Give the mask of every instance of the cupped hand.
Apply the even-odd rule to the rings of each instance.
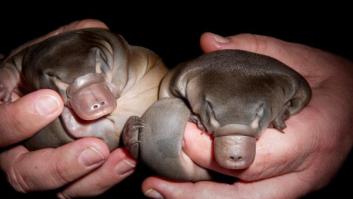
[[[265,36],[246,34],[237,35],[229,37],[223,37],[210,33],[205,33],[201,38],[201,46],[206,53],[217,50],[226,49],[241,49],[273,57],[288,65],[305,77],[312,88],[312,99],[308,106],[298,114],[293,116],[286,122],[287,126],[283,134],[273,129],[267,129],[257,141],[256,157],[254,162],[247,170],[227,170],[219,167],[212,156],[212,139],[206,134],[199,131],[194,124],[189,124],[186,129],[184,150],[196,163],[206,168],[239,178],[232,185],[209,181],[193,183],[182,183],[174,182],[155,177],[150,177],[144,181],[142,188],[146,196],[157,198],[257,198],[297,198],[307,193],[321,188],[329,182],[341,165],[352,147],[353,139],[352,127],[353,103],[351,99],[353,95],[353,64],[347,60],[329,53],[310,47]]]
[[[63,109],[63,103],[60,96],[56,92],[46,89],[42,89],[23,96],[24,97],[12,96],[16,100],[11,103],[5,104],[0,104],[0,147],[5,149],[0,154],[0,167],[6,174],[10,183],[17,191],[24,192],[55,189],[65,186],[57,196],[64,198],[83,196],[91,196],[99,194],[121,181],[132,173],[135,167],[135,161],[129,157],[124,150],[118,149],[109,154],[108,146],[99,139],[91,138],[84,138],[55,149],[44,149],[31,152],[26,149],[20,142],[30,137],[59,116]],[[14,54],[24,48],[44,40],[49,37],[68,31],[85,28],[108,28],[105,24],[99,21],[93,20],[81,20],[62,27],[38,39],[29,42],[14,50],[11,54]]]

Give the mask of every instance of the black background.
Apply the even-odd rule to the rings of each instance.
[[[288,2],[280,8],[276,7],[269,9],[253,2],[248,5],[232,5],[220,2],[210,3],[203,3],[193,7],[186,5],[155,5],[153,10],[136,2],[132,5],[123,5],[99,2],[87,2],[90,8],[56,2],[50,3],[43,8],[41,4],[28,6],[19,1],[13,5],[3,6],[0,16],[0,53],[7,54],[10,50],[27,41],[45,34],[60,26],[79,19],[92,18],[103,20],[113,31],[122,34],[128,42],[135,45],[140,45],[151,49],[161,56],[168,67],[173,67],[178,63],[196,57],[202,53],[199,47],[199,38],[202,33],[208,31],[226,36],[244,32],[267,35],[294,42],[302,43],[329,51],[353,60],[353,53],[351,49],[353,41],[352,21],[353,17],[348,7],[326,4],[324,9],[322,3],[309,7],[305,4],[295,4]],[[346,198],[352,197],[350,181],[353,176],[353,158],[351,154],[336,176],[327,187],[304,198],[321,198],[325,197]],[[144,179],[139,173],[125,181],[98,198],[142,198],[140,191],[140,185],[131,181]],[[5,177],[0,175],[0,198],[51,198],[55,196],[55,192],[48,192],[25,194],[16,193],[7,183]],[[128,193],[130,196],[121,196]]]

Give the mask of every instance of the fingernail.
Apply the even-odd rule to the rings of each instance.
[[[226,44],[230,42],[231,41],[227,38],[213,33],[212,32],[214,40],[218,43],[221,44]]]
[[[160,193],[153,189],[148,189],[145,193],[144,191],[144,195],[147,197],[155,199],[162,199],[164,198]]]
[[[58,107],[59,107],[60,103],[56,97],[49,95],[45,95],[43,96],[42,96],[35,101],[35,105],[34,106],[36,111],[39,115],[44,116],[49,115],[57,111]]]
[[[136,163],[132,161],[126,160],[122,160],[124,161],[120,161],[115,167],[116,172],[120,175],[123,175],[127,173],[132,171],[136,166]]]
[[[92,166],[100,164],[105,160],[105,156],[97,149],[93,147],[88,147],[84,151],[83,150],[79,156],[79,161],[84,165],[88,167],[88,166]]]

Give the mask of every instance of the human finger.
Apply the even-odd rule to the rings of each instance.
[[[11,149],[0,154],[0,165],[2,170],[4,170],[10,183],[17,191],[24,192],[43,190],[48,190],[58,188],[85,175],[104,163],[104,161],[108,158],[109,150],[104,142],[95,138],[84,138],[73,142],[72,142],[57,148],[48,148],[30,152],[23,146],[18,146]]]
[[[84,197],[88,197],[95,196],[104,192],[127,177],[133,173],[136,165],[136,161],[129,156],[127,152],[120,148],[110,153],[109,157],[105,163],[100,167],[96,170],[75,182],[58,194],[59,198],[67,198]]]
[[[59,116],[62,111],[63,107],[63,103],[61,97],[55,92],[51,90],[47,89],[43,89],[29,94],[23,97],[12,103],[6,104],[0,104],[0,147],[4,147],[18,142],[30,137],[36,132],[48,124],[53,120]]]

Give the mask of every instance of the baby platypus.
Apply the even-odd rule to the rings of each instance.
[[[202,129],[213,135],[214,139],[214,156],[219,165],[228,169],[244,169],[250,166],[255,157],[256,141],[262,131],[270,125],[277,129],[281,130],[286,127],[285,120],[302,109],[311,99],[311,90],[306,80],[299,74],[284,64],[270,57],[240,50],[222,50],[203,55],[193,60],[179,65],[167,74],[162,83],[158,101],[152,105],[142,117],[132,117],[128,120],[123,137],[131,152],[136,157],[141,153],[141,159],[158,171],[167,171],[161,174],[172,178],[195,181],[200,180],[206,180],[210,178],[209,173],[192,162],[182,151],[182,142],[185,126],[188,121],[193,121]],[[146,153],[154,153],[154,157],[150,158]],[[152,135],[160,138],[151,140]],[[162,164],[152,164],[158,161]]]
[[[142,115],[150,105],[157,100],[160,82],[167,70],[159,57],[151,51],[145,48],[129,45],[121,36],[104,29],[82,29],[60,34],[28,47],[4,60],[0,66],[0,100],[4,103],[11,102],[13,92],[24,94],[39,89],[48,88],[57,91],[65,102],[63,113],[58,118],[27,141],[26,146],[31,149],[38,149],[46,147],[56,147],[79,138],[92,136],[103,139],[111,149],[118,147],[121,133],[126,120],[130,115]]]

